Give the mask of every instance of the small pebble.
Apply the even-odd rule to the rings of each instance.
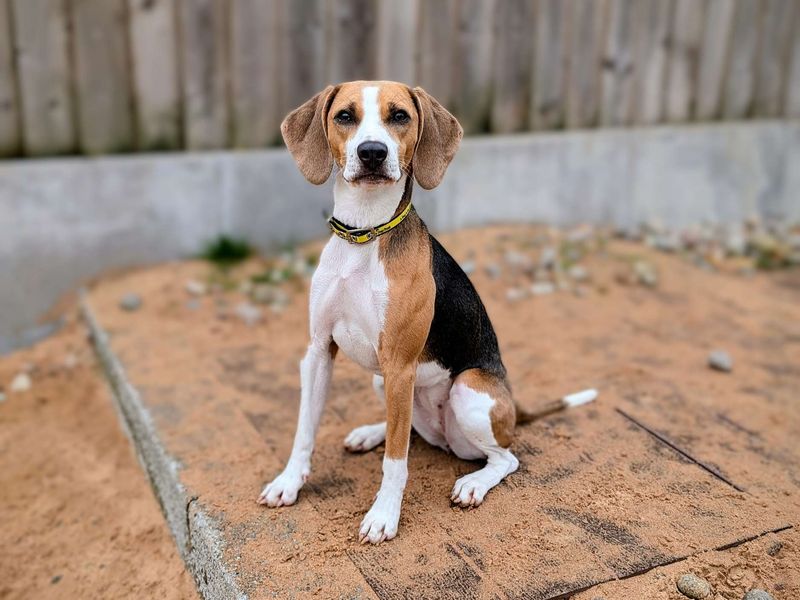
[[[556,289],[553,283],[549,282],[537,282],[532,284],[530,288],[532,295],[538,296],[552,294]]]
[[[637,282],[650,287],[654,287],[657,285],[658,281],[657,275],[654,267],[649,263],[643,260],[638,260],[634,263],[633,268],[634,274]]]
[[[56,575],[51,578],[51,584],[58,584],[61,580],[62,579],[62,575],[58,574],[60,575]]]
[[[677,587],[680,592],[686,596],[694,600],[701,600],[708,597],[711,592],[711,588],[708,582],[701,578],[693,574],[684,574],[677,580]]]
[[[185,284],[185,290],[190,294],[194,296],[201,296],[207,294],[207,286],[203,283],[199,281],[194,279],[189,279]]]
[[[261,320],[262,316],[261,309],[248,302],[245,302],[238,305],[235,310],[236,314],[249,326],[253,326]]]
[[[12,381],[9,387],[9,391],[16,393],[25,392],[30,390],[32,386],[32,381],[29,375],[23,372],[16,375]]]
[[[193,299],[189,299],[186,303],[186,308],[190,310],[197,310],[200,308],[201,304],[200,305],[200,300],[196,298],[191,298]]]
[[[121,309],[128,311],[136,311],[141,307],[142,303],[142,299],[138,294],[134,293],[126,293],[120,300],[119,305]]]
[[[733,361],[730,355],[726,352],[722,350],[713,350],[708,357],[708,364],[710,368],[723,372],[731,372],[733,367]]]
[[[546,269],[553,269],[556,264],[558,254],[556,248],[551,246],[549,246],[542,249],[539,259],[539,267]]]
[[[589,274],[587,269],[583,265],[575,264],[570,267],[567,273],[574,280],[580,282],[585,281],[589,278]]]
[[[767,592],[763,590],[759,589],[753,589],[744,594],[743,600],[774,600],[773,596]]]
[[[521,300],[526,297],[526,290],[519,288],[511,288],[507,290],[506,295],[507,299],[512,302]]]
[[[485,271],[487,275],[490,279],[496,279],[500,277],[501,273],[501,269],[499,265],[495,263],[490,263],[485,266]]]
[[[465,274],[470,275],[475,272],[475,262],[473,261],[465,261],[460,265]]]

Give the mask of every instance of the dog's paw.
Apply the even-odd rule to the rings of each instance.
[[[299,491],[302,487],[305,481],[305,476],[284,471],[276,478],[271,483],[267,484],[257,500],[259,504],[271,507],[289,506],[295,503]]]
[[[487,485],[483,480],[480,471],[465,475],[457,480],[451,493],[451,502],[465,508],[470,507],[477,507],[483,502],[484,498],[491,486]]]
[[[400,513],[400,503],[388,502],[383,502],[376,500],[375,504],[371,508],[362,521],[359,534],[359,540],[362,544],[367,543],[377,544],[393,538],[397,535]]]
[[[351,452],[365,452],[375,448],[385,440],[386,428],[385,422],[380,424],[366,425],[356,428],[350,432],[344,441],[345,449]]]

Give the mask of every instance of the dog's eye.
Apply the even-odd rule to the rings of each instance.
[[[354,122],[354,118],[352,114],[346,110],[342,110],[334,116],[334,120],[336,123],[344,125],[352,124]]]
[[[391,116],[391,121],[396,124],[407,124],[410,120],[410,116],[406,111],[402,110],[396,110]]]

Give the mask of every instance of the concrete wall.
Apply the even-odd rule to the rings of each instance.
[[[31,328],[60,295],[105,270],[194,255],[217,234],[226,233],[245,237],[264,250],[326,234],[323,214],[332,207],[330,184],[316,187],[304,181],[284,149],[251,152],[147,155],[119,157],[0,162],[0,352],[44,331]],[[441,187],[429,192],[415,190],[415,203],[434,231],[494,222],[537,221],[565,224],[587,221],[632,226],[644,220],[658,219],[667,226],[681,227],[697,221],[732,222],[756,215],[800,222],[800,121],[780,121],[473,138],[465,140]]]

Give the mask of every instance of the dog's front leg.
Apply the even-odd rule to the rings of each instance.
[[[294,504],[299,491],[309,476],[315,438],[328,392],[336,347],[331,339],[321,343],[315,339],[310,344],[306,354],[300,365],[301,377],[301,397],[297,429],[290,458],[283,472],[264,488],[257,502],[275,507]]]
[[[416,361],[397,367],[384,368],[387,417],[387,428],[382,483],[371,508],[363,520],[360,529],[360,542],[380,543],[385,540],[394,538],[397,533],[403,495],[408,475],[407,460],[412,420],[413,394],[416,372]]]

